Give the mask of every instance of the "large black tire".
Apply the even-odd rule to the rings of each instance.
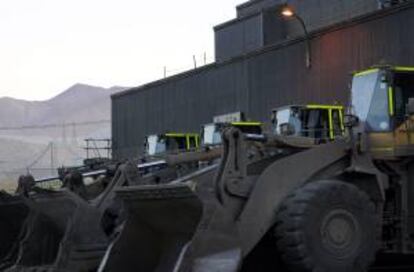
[[[354,185],[339,181],[330,180],[310,183],[292,193],[282,204],[277,214],[277,219],[275,227],[275,232],[277,247],[282,259],[290,271],[341,272],[351,272],[366,271],[375,258],[375,254],[378,248],[380,235],[380,218],[376,211],[375,206],[368,196]]]

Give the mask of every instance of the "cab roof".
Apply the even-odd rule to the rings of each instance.
[[[149,135],[146,137],[153,136],[158,136],[175,137],[186,137],[188,136],[193,137],[197,137],[200,135],[197,133],[190,133],[174,132],[165,132],[167,133],[153,134]]]
[[[343,110],[344,108],[344,106],[340,105],[319,104],[291,104],[293,105],[288,105],[276,108],[273,109],[272,112],[290,108],[312,109],[336,109]]]
[[[379,66],[374,66],[368,69],[353,72],[353,75],[356,76],[361,76],[369,74],[376,72],[380,70],[390,70],[400,72],[414,72],[414,66],[401,66],[383,65],[377,65]]]

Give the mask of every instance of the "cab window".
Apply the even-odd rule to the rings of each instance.
[[[340,110],[332,110],[332,111],[333,133],[334,137],[339,136],[341,136],[343,132],[342,129],[342,122],[341,117]]]
[[[165,152],[167,148],[167,146],[166,139],[157,135],[150,135],[152,136],[148,136],[146,146],[148,156],[149,155],[154,155]]]
[[[189,136],[189,145],[190,149],[198,147],[197,146],[196,136]]]
[[[352,107],[354,112],[362,122],[365,122],[366,129],[369,131],[389,131],[390,127],[390,119],[388,99],[388,85],[384,80],[384,74],[377,71],[363,75],[356,75],[353,80],[352,87]]]
[[[220,131],[216,125],[217,124],[210,124],[205,126],[202,133],[203,141],[204,144],[209,145],[221,144],[221,135]]]
[[[302,121],[303,119],[304,127],[303,132],[303,136],[308,137],[321,139],[325,138],[325,139],[329,138],[329,114],[328,110],[315,109],[311,109],[303,112]]]
[[[405,119],[406,113],[406,106],[408,103],[409,98],[414,98],[414,73],[396,73],[394,76],[394,89],[393,87],[394,95],[394,102],[396,122],[396,126],[399,126]]]
[[[186,137],[168,137],[167,140],[167,146],[169,151],[179,150],[183,150],[186,149]]]

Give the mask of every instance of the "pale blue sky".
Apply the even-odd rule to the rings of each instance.
[[[162,77],[164,64],[170,73],[192,67],[192,54],[196,55],[199,62],[203,61],[203,52],[207,52],[207,59],[212,62],[214,55],[214,41],[213,26],[235,17],[235,6],[247,0],[211,0],[207,1],[195,0],[162,1],[124,0],[1,0],[0,7],[0,97],[5,96],[28,99],[41,100],[50,98],[77,82],[106,87],[114,85],[129,86],[136,86]]]

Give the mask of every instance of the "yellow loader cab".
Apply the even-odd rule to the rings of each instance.
[[[187,151],[198,148],[200,144],[200,138],[199,134],[195,133],[181,133],[169,132],[167,133],[150,135],[146,137],[145,144],[145,154],[151,156],[165,153],[169,153],[179,151]]]
[[[337,105],[322,105],[311,104],[307,105],[291,105],[278,108],[272,110],[272,132],[277,135],[294,136],[319,139],[329,141],[333,140],[337,137],[343,135],[344,131],[344,125],[343,120],[344,114],[344,110],[343,106]]]
[[[352,85],[352,100],[351,113],[359,118],[362,133],[364,136],[360,144],[362,149],[371,153],[374,158],[399,158],[414,155],[414,67],[386,66],[381,66],[354,73]]]
[[[232,126],[236,127],[240,129],[242,133],[248,134],[261,135],[262,131],[263,123],[259,122],[249,121],[237,121],[239,122],[221,123],[214,123],[203,125],[201,133],[202,137],[202,145],[207,146],[216,145],[220,145],[222,142],[221,133],[223,128],[227,127]]]

